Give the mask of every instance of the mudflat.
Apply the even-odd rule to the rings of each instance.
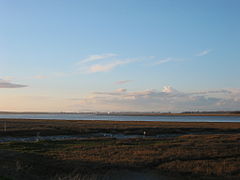
[[[0,179],[103,179],[121,177],[115,174],[122,174],[122,179],[136,179],[140,177],[146,177],[146,179],[222,179],[240,179],[240,123],[233,123],[167,122],[142,122],[94,121],[35,120],[18,119],[0,119],[0,139],[9,138],[15,138],[14,142],[0,142]],[[71,136],[69,139],[57,140],[55,139],[43,140],[39,137],[54,137],[62,135]],[[32,137],[31,141],[22,141],[21,138]]]

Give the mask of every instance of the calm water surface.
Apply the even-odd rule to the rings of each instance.
[[[7,118],[12,119],[10,118],[19,119],[43,119],[74,120],[100,120],[119,121],[157,121],[178,122],[240,122],[240,116],[131,116],[111,115],[106,115],[86,114],[59,114],[55,113],[57,114],[0,114],[0,118]]]

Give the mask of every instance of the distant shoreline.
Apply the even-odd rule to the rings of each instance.
[[[1,113],[0,111],[0,115],[3,114],[84,114],[97,115],[101,115],[120,116],[240,116],[240,111],[228,112],[191,112],[173,113],[168,113],[142,112],[78,112],[80,113],[76,112],[13,112],[5,111],[7,112],[2,111]]]

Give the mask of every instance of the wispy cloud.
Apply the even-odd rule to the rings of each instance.
[[[107,54],[94,55],[90,55],[86,58],[79,61],[78,64],[82,64],[96,61],[104,59],[113,58],[111,57],[116,57],[117,55],[118,54],[110,53],[105,53]]]
[[[155,64],[160,65],[158,64],[163,64],[168,62],[175,61],[175,59],[168,57],[169,58],[165,58],[160,60],[155,63]]]
[[[113,53],[107,53],[109,54],[95,55],[91,55],[88,57],[82,60],[77,63],[79,72],[84,73],[92,73],[107,72],[112,70],[116,68],[117,67],[127,64],[137,61],[137,59],[133,58],[121,58],[117,55]],[[101,60],[100,62],[97,60]]]
[[[189,60],[185,58],[180,58],[166,57],[168,58],[159,59],[161,60],[156,60],[153,65],[159,65],[172,62],[183,62]]]
[[[212,50],[207,49],[205,50],[204,50],[196,54],[196,56],[204,56],[210,53]]]
[[[88,67],[86,72],[89,73],[105,72],[109,71],[121,65],[130,63],[130,61],[123,60],[119,61],[121,60],[117,61],[116,61],[104,64],[95,64]]]
[[[28,86],[24,85],[12,83],[8,81],[0,79],[0,88],[20,88],[26,87]]]
[[[114,83],[119,84],[126,84],[132,82],[132,80],[119,80],[121,81],[117,81]]]
[[[157,65],[159,65],[171,62],[181,62],[188,61],[188,59],[183,58],[179,58],[167,57],[162,59],[158,59],[156,56],[152,56],[133,58],[122,58],[121,56],[114,53],[106,53],[104,54],[98,54],[90,55],[83,59],[79,61],[75,64],[77,68],[74,72],[68,73],[68,75],[76,75],[80,73],[87,74],[99,73],[103,72],[107,72],[111,71],[116,68],[124,65],[138,62],[139,64],[148,66],[148,65],[152,66]],[[195,55],[198,56],[203,56],[209,53],[212,50],[205,50]],[[124,80],[126,81],[119,81],[115,83],[117,84],[123,84],[131,82],[128,80]],[[38,79],[44,79],[41,75]]]

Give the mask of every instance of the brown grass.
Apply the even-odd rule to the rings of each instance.
[[[179,133],[177,134],[193,133],[240,133],[240,123],[223,123],[187,122],[143,122],[139,121],[133,122],[125,121],[119,122],[121,121],[80,121],[74,120],[70,121],[62,120],[33,120],[11,119],[3,120],[5,119],[0,119],[0,136],[35,136],[39,131],[41,136],[48,135],[81,134],[101,132],[131,134],[143,134],[143,131],[147,131],[147,135],[151,135],[169,133]],[[4,132],[4,124],[5,120],[7,122],[7,132]]]
[[[98,121],[68,121],[30,120],[9,120],[9,133],[18,133],[17,136],[21,136],[33,133],[42,130],[42,132],[56,134],[103,132],[119,132],[127,134],[132,133],[142,133],[145,129],[149,134],[168,133],[178,133],[183,134],[179,137],[167,138],[144,138],[126,139],[96,138],[81,140],[55,141],[47,141],[27,143],[22,142],[0,143],[0,172],[6,172],[18,174],[27,173],[34,177],[39,177],[43,174],[47,177],[53,177],[57,174],[70,174],[75,171],[87,174],[106,171],[110,169],[156,169],[161,172],[177,176],[200,178],[225,178],[236,179],[240,178],[240,123],[181,123],[159,122],[120,122]],[[199,133],[197,134],[185,134],[185,131]],[[205,134],[210,132],[213,134]],[[4,136],[3,132],[0,136]],[[23,131],[26,131],[24,135]]]

